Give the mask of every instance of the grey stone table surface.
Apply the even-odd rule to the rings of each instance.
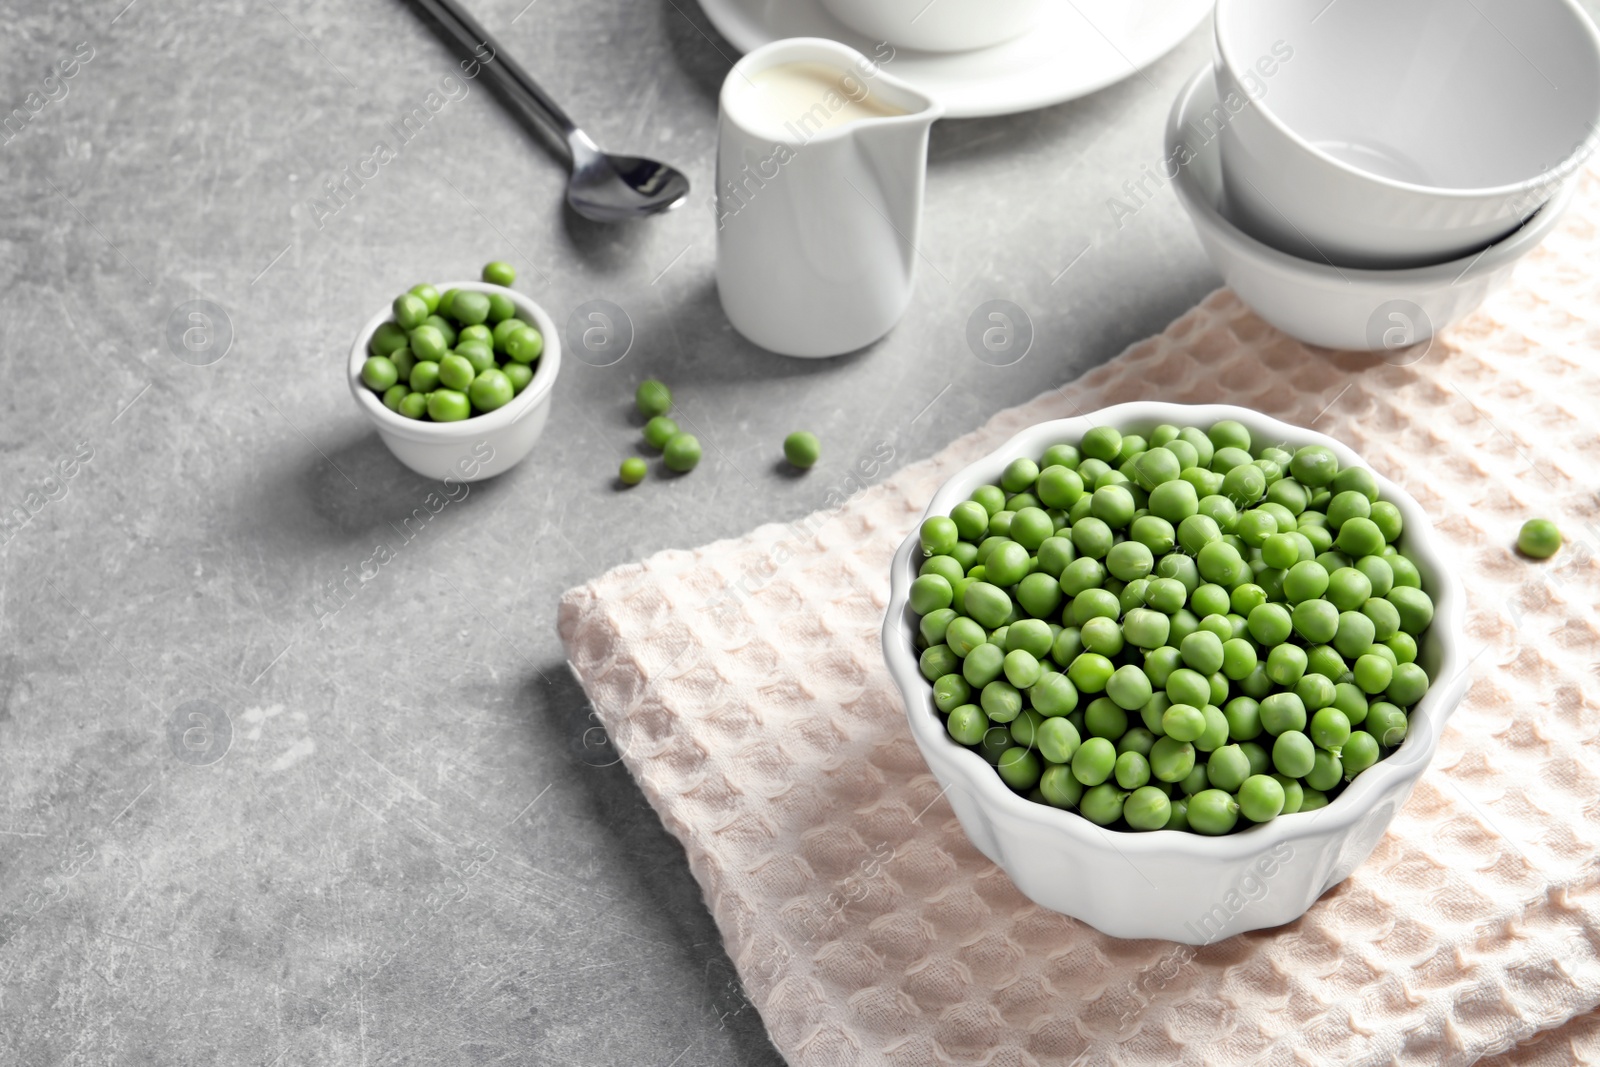
[[[563,659],[554,624],[559,593],[616,565],[808,513],[876,441],[893,445],[893,468],[928,454],[997,411],[1084,372],[1177,316],[1219,283],[1159,171],[1161,122],[1181,83],[1209,54],[1201,31],[1153,67],[1089,98],[1027,115],[939,123],[932,142],[919,290],[903,325],[872,350],[832,361],[783,360],[746,344],[723,319],[713,286],[715,94],[736,53],[689,0],[472,0],[478,16],[608,147],[657,155],[686,169],[697,188],[691,207],[628,229],[596,227],[563,211],[560,167],[479,81],[448,81],[456,60],[405,2],[97,0],[7,5],[0,45],[0,250],[0,522],[0,1062],[26,1064],[777,1064],[681,854],[607,745]],[[626,358],[608,368],[567,361],[546,434],[529,462],[443,506],[410,541],[395,531],[438,488],[397,464],[354,408],[343,377],[347,345],[362,322],[413,281],[467,275],[497,256],[520,266],[519,287],[563,319],[587,300],[623,307],[636,337]],[[639,440],[630,395],[647,374],[668,380],[707,451],[694,475],[619,491],[614,471]],[[1032,318],[1032,351],[1006,368],[977,360],[963,339],[969,315],[990,299],[1012,300]],[[806,479],[778,469],[782,434],[803,424],[825,442],[824,462]],[[226,313],[185,350],[168,342],[198,298]],[[397,152],[338,203],[326,191],[382,142]],[[418,106],[431,118],[403,145],[393,125]],[[342,601],[328,591],[366,569]]]

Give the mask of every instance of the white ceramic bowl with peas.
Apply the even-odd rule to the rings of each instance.
[[[973,844],[1006,872],[1025,895],[1042,906],[1077,918],[1112,936],[1202,944],[1245,931],[1279,926],[1301,917],[1324,892],[1347,877],[1371,853],[1431,759],[1441,732],[1468,687],[1463,588],[1424,511],[1407,492],[1373,471],[1367,486],[1397,509],[1403,530],[1392,542],[1414,565],[1415,577],[1432,600],[1433,614],[1414,641],[1415,663],[1426,672],[1426,689],[1408,710],[1403,741],[1352,777],[1318,809],[1266,816],[1257,824],[1238,816],[1237,829],[1217,837],[1181,829],[1124,830],[1125,820],[1101,826],[1080,814],[1014,791],[978,749],[953,740],[918,658],[919,615],[911,606],[911,590],[925,558],[919,532],[911,533],[892,563],[892,591],[882,636],[886,663],[903,696],[913,737]],[[1343,468],[1365,466],[1353,450],[1326,436],[1236,406],[1133,403],[1032,427],[943,484],[922,517],[947,516],[981,486],[999,484],[1008,465],[1020,456],[1037,461],[1052,445],[1078,443],[1092,427],[1114,427],[1126,434],[1147,435],[1162,425],[1204,428],[1229,419],[1245,427],[1256,449],[1268,446],[1291,452],[1309,444],[1325,447]]]
[[[556,324],[541,306],[509,288],[483,281],[455,281],[435,286],[440,294],[456,290],[510,301],[516,318],[538,333],[542,342],[539,355],[525,364],[533,372],[526,382],[513,384],[511,397],[490,410],[481,410],[468,400],[470,414],[455,421],[436,421],[426,415],[411,417],[386,405],[383,395],[363,380],[363,369],[372,354],[373,337],[385,323],[394,323],[395,310],[392,305],[375,314],[357,335],[350,350],[347,372],[352,395],[395,457],[412,470],[428,478],[475,482],[503,473],[528,455],[548,422],[551,396],[561,363],[561,344]],[[511,362],[502,355],[498,361],[508,370]]]

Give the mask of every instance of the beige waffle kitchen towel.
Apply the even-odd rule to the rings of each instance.
[[[866,1065],[1466,1064],[1493,1054],[1495,1065],[1600,1063],[1600,672],[1600,178],[1589,174],[1565,224],[1521,267],[1513,285],[1426,352],[1380,357],[1308,349],[1269,327],[1221,290],[1165,330],[1076,382],[995,417],[983,428],[810,519],[619,568],[564,596],[559,627],[571,664],[625,763],[686,853],[741,976],[777,1047],[795,1067]],[[1240,403],[1341,439],[1418,498],[1465,566],[1474,682],[1426,774],[1370,859],[1294,924],[1193,949],[1156,941],[1120,941],[1032,904],[968,843],[915,748],[878,648],[892,554],[942,480],[1032,423],[1135,399]],[[1511,549],[1520,522],[1537,514],[1557,519],[1569,543],[1550,563],[1521,561]]]

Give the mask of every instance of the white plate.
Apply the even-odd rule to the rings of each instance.
[[[931,53],[900,49],[885,66],[892,73],[944,103],[947,117],[971,117],[1006,114],[1036,109],[1083,96],[1135,74],[1175,47],[1211,10],[1213,0],[1052,0],[1046,20],[1028,34],[1000,45],[967,53]],[[839,40],[872,57],[879,44],[844,27],[815,0],[699,0],[709,19],[733,45],[745,52],[777,39],[807,36]]]

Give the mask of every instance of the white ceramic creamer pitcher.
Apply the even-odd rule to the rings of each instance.
[[[826,39],[798,38],[774,42],[750,52],[731,70],[721,90],[716,202],[718,235],[717,283],[723,308],[737,330],[757,345],[787,356],[826,357],[858,350],[886,334],[903,315],[912,294],[930,125],[942,114],[941,104],[883,72],[873,60],[846,46]]]

